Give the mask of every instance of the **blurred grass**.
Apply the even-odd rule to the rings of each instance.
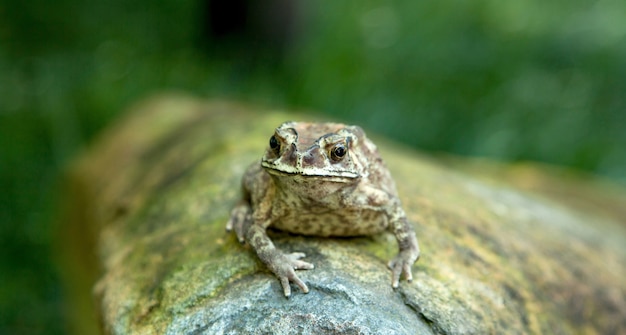
[[[196,1],[63,0],[54,2],[35,0],[25,2],[8,0],[0,4],[0,236],[0,334],[62,334],[66,330],[60,320],[68,312],[59,283],[59,271],[51,258],[52,221],[57,205],[59,172],[124,106],[157,90],[180,90],[207,97],[228,97],[271,106],[312,108],[361,125],[417,148],[511,160],[538,160],[601,174],[618,182],[626,182],[626,3],[611,1],[550,1],[503,2],[494,0],[423,2],[408,1],[314,2],[295,1],[299,20],[293,41],[280,54],[268,52],[249,39],[217,45],[203,38],[203,3]]]

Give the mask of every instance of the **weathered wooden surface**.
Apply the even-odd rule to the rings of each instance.
[[[259,110],[251,112],[243,105],[195,100],[187,97],[171,96],[152,99],[139,105],[77,163],[70,176],[73,220],[67,224],[75,241],[96,240],[96,262],[85,266],[102,270],[94,289],[95,304],[104,334],[202,334],[252,332],[260,333],[413,334],[482,334],[495,333],[528,334],[617,334],[626,332],[626,244],[625,191],[588,180],[583,185],[571,179],[565,181],[531,166],[525,166],[522,180],[518,167],[495,165],[486,162],[467,164],[456,159],[453,165],[380,141],[376,142],[398,184],[400,195],[409,218],[414,222],[423,254],[414,268],[414,281],[392,291],[386,263],[397,250],[392,235],[350,239],[307,238],[276,233],[272,237],[280,249],[304,251],[317,268],[298,273],[312,291],[305,295],[296,288],[291,299],[283,298],[278,280],[263,267],[252,252],[223,230],[230,209],[238,198],[240,176],[249,163],[259,158],[274,127],[295,115]],[[560,185],[559,191],[529,186],[528,180],[546,185]],[[592,194],[609,195],[610,201],[593,201]],[[82,252],[89,253],[90,243],[81,243]]]

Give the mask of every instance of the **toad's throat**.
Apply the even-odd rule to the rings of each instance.
[[[297,176],[313,178],[320,178],[341,181],[340,179],[352,180],[360,178],[360,174],[352,171],[323,169],[323,168],[308,167],[304,169],[292,166],[283,165],[279,167],[267,161],[262,161],[261,164],[264,169],[270,174],[282,176]]]

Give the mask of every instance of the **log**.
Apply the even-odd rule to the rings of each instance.
[[[317,238],[271,232],[272,239],[282,251],[304,251],[316,269],[297,272],[310,288],[308,295],[295,288],[290,299],[284,297],[279,282],[250,249],[224,230],[230,211],[240,195],[240,179],[247,165],[260,158],[273,129],[283,121],[309,119],[313,117],[230,102],[202,100],[186,96],[165,94],[142,101],[113,126],[71,167],[67,181],[68,216],[64,231],[68,262],[75,264],[73,296],[87,296],[84,288],[93,285],[94,310],[103,334],[222,334],[229,333],[316,334],[626,334],[626,190],[596,178],[575,176],[536,164],[504,164],[483,160],[433,157],[371,135],[396,180],[403,205],[420,241],[422,256],[413,268],[414,282],[401,281],[399,289],[392,289],[386,263],[398,250],[392,234],[353,238]],[[85,301],[76,303],[77,313],[85,312]]]

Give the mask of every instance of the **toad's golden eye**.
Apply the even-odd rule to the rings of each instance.
[[[347,150],[344,144],[336,144],[331,150],[331,159],[337,162],[342,160],[345,156],[347,154]]]
[[[269,141],[270,148],[277,154],[279,153],[280,149],[280,144],[276,137],[274,136],[272,136]]]

